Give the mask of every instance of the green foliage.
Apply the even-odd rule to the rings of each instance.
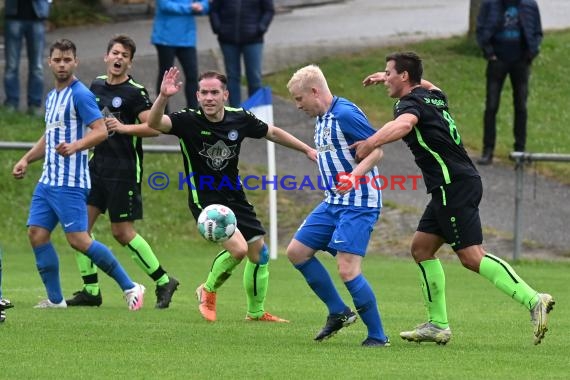
[[[110,21],[111,19],[105,12],[104,8],[99,0],[57,0],[52,3],[49,20],[54,26],[59,28],[61,27],[82,26],[92,24],[99,24]]]
[[[482,145],[482,126],[485,98],[485,75],[486,61],[482,58],[473,42],[462,37],[448,39],[428,40],[420,43],[382,47],[355,54],[330,57],[318,62],[328,79],[329,85],[334,93],[352,100],[365,111],[375,126],[379,127],[391,119],[394,100],[387,97],[383,86],[363,88],[361,82],[364,77],[372,72],[383,71],[385,67],[384,57],[395,50],[414,50],[422,57],[424,66],[424,77],[443,89],[448,96],[451,112],[459,128],[463,142],[475,155],[479,155]],[[570,76],[570,66],[566,64],[570,58],[570,30],[546,32],[540,56],[533,63],[528,104],[528,124],[527,151],[539,153],[570,153],[570,136],[567,132],[566,123],[570,116],[570,111],[567,105],[565,84]],[[502,93],[501,104],[497,119],[497,139],[496,156],[507,162],[513,143],[513,113],[511,84],[507,79]],[[289,98],[285,84],[298,66],[265,78],[267,82],[281,96]],[[570,165],[563,163],[541,163],[538,168],[541,172],[553,175],[558,179],[569,183]]]

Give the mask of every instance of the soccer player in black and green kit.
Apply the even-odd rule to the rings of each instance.
[[[98,104],[106,120],[109,131],[109,138],[95,147],[94,153],[89,163],[92,186],[88,198],[88,227],[90,233],[99,215],[108,211],[113,236],[122,245],[126,247],[137,264],[156,284],[157,308],[168,308],[173,295],[179,284],[177,280],[167,274],[160,264],[150,245],[135,230],[134,221],[143,218],[141,186],[143,155],[141,138],[155,136],[160,133],[135,125],[146,121],[152,105],[145,87],[137,82],[128,74],[136,49],[135,41],[125,35],[117,35],[109,41],[105,58],[106,74],[98,77],[92,82],[90,89],[95,95]],[[73,297],[66,301],[68,306],[101,306],[102,299],[98,281],[97,268],[87,256],[78,252],[76,258],[84,283],[83,289],[74,293]]]
[[[464,148],[456,125],[449,111],[447,98],[439,88],[422,78],[423,70],[421,58],[412,52],[387,55],[385,72],[377,72],[366,77],[363,82],[364,86],[381,83],[386,86],[390,97],[399,99],[394,106],[394,120],[387,123],[372,136],[353,145],[357,148],[357,158],[362,159],[377,147],[401,139],[407,144],[415,158],[416,163],[422,172],[427,189],[432,198],[425,209],[411,243],[411,253],[418,265],[422,291],[428,314],[428,321],[409,331],[400,332],[400,336],[407,341],[446,343],[452,338],[447,317],[445,295],[445,277],[442,265],[435,255],[438,250],[444,243],[448,243],[456,253],[463,266],[489,280],[494,286],[529,310],[534,327],[534,344],[539,344],[547,331],[548,314],[555,303],[552,295],[537,292],[518,276],[511,266],[500,258],[485,251],[482,246],[483,237],[478,207],[482,196],[482,185],[480,176]]]
[[[176,94],[181,88],[178,69],[174,67],[164,74],[159,94],[151,109],[148,121],[149,127],[179,137],[189,192],[188,203],[193,216],[197,219],[202,209],[210,204],[221,203],[231,208],[236,215],[238,229],[230,239],[223,243],[223,249],[215,258],[206,282],[197,288],[200,312],[205,319],[212,322],[216,320],[216,292],[240,262],[247,257],[243,280],[247,301],[246,321],[288,322],[265,311],[264,306],[269,276],[269,252],[264,240],[265,232],[251,204],[247,200],[239,179],[238,161],[242,142],[245,138],[263,138],[304,153],[311,160],[316,161],[316,151],[284,130],[267,124],[257,118],[251,113],[240,108],[224,107],[228,97],[227,80],[224,75],[211,71],[199,75],[197,97],[200,107],[195,110],[187,108],[164,116],[164,111],[168,98]]]

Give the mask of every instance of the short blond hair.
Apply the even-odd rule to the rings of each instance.
[[[327,81],[321,69],[315,64],[311,64],[303,67],[297,70],[292,76],[287,85],[288,90],[291,91],[292,89],[305,90],[313,87],[330,92]]]

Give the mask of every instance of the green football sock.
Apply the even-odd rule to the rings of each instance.
[[[138,234],[125,246],[131,251],[131,257],[140,268],[155,281],[157,285],[161,285],[166,284],[169,280],[168,276],[161,266],[155,254],[150,246],[143,237]]]
[[[443,329],[449,327],[447,317],[445,293],[445,275],[439,258],[432,260],[427,260],[417,263],[420,271],[420,280],[423,297],[428,313],[429,322]]]
[[[80,252],[76,252],[76,262],[84,283],[84,288],[89,294],[94,295],[99,294],[99,288],[97,272],[97,266],[93,263],[89,257],[84,254]]]
[[[246,293],[248,310],[247,313],[250,317],[258,318],[264,315],[264,304],[267,292],[269,276],[268,264],[260,265],[261,264],[256,264],[248,260],[245,267],[243,281]]]
[[[530,310],[536,303],[538,298],[538,292],[533,289],[521,279],[510,265],[501,259],[487,252],[481,261],[479,271],[480,275],[489,280],[497,288],[507,295],[526,307]]]
[[[205,283],[205,287],[207,291],[212,292],[216,292],[231,275],[233,271],[241,261],[240,259],[237,259],[232,256],[229,251],[225,250],[219,252],[213,262],[207,279]]]

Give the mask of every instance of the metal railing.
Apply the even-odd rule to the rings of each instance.
[[[521,212],[523,197],[523,188],[524,168],[525,164],[542,161],[547,162],[570,162],[570,154],[531,153],[523,152],[511,152],[509,158],[515,162],[516,183],[515,192],[515,204],[514,227],[514,246],[513,259],[516,260],[520,257],[522,244],[521,221]]]
[[[143,144],[143,149],[145,152],[166,153],[176,153],[180,151],[179,145],[161,145],[147,144]],[[33,147],[35,143],[31,142],[16,142],[0,141],[0,149],[28,150]]]

